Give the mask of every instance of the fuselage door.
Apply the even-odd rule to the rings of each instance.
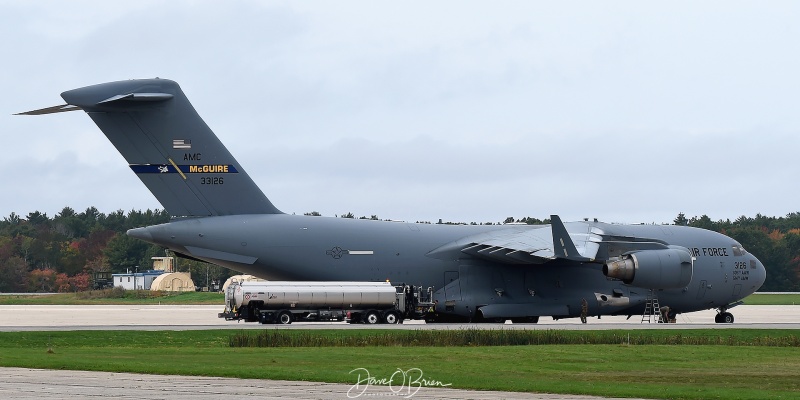
[[[461,294],[459,278],[459,271],[444,271],[444,282],[445,300],[462,300]]]
[[[741,284],[737,284],[735,285],[734,286],[732,296],[735,298],[737,298],[741,296],[741,290],[742,286]]]
[[[701,300],[705,295],[707,288],[707,282],[706,280],[702,280],[699,285],[698,292],[696,298],[696,300]]]

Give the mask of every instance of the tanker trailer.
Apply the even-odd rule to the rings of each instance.
[[[341,321],[347,318],[348,322],[383,323],[400,323],[405,317],[405,310],[409,308],[406,300],[408,291],[404,285],[396,289],[390,282],[308,282],[286,281],[235,282],[227,288],[225,295],[225,311],[218,316],[231,320],[258,321],[262,323],[272,323],[289,324],[295,321]]]

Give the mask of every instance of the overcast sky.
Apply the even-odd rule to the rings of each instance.
[[[714,220],[756,215],[780,216],[800,210],[798,180],[800,164],[800,2],[659,2],[413,2],[222,2],[140,1],[0,1],[0,52],[2,56],[0,110],[0,217],[39,210],[53,216],[67,205],[80,212],[93,205],[103,212],[161,207],[85,113],[77,112],[35,117],[10,114],[63,103],[60,92],[105,81],[159,77],[177,80],[199,113],[277,207],[287,213],[318,211],[327,216],[346,213],[409,221],[502,221],[506,216],[542,218],[559,213],[565,221],[592,217],[609,222],[671,222],[680,211],[690,217],[707,214]]]

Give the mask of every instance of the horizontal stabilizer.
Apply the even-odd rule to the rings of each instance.
[[[54,106],[41,109],[24,112],[13,114],[14,115],[40,115],[72,111],[81,110],[81,108],[73,105],[67,104],[62,105]]]

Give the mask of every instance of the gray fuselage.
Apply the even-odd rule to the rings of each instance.
[[[578,262],[557,258],[544,264],[510,265],[477,258],[456,250],[431,254],[433,250],[474,234],[502,230],[550,229],[548,225],[532,226],[522,225],[441,225],[272,214],[190,218],[156,226],[131,230],[128,235],[170,248],[174,251],[268,279],[324,281],[385,281],[434,288],[438,312],[470,318],[480,306],[493,305],[496,314],[503,317],[532,316],[574,317],[579,315],[582,299],[589,300],[589,315],[623,314],[628,315],[642,313],[649,288],[638,287],[604,276],[601,262]],[[741,246],[734,240],[722,234],[690,227],[647,225],[619,225],[591,222],[576,222],[567,224],[572,232],[578,224],[599,229],[607,235],[653,239],[689,249],[694,257],[692,280],[683,288],[657,290],[661,303],[681,312],[723,307],[751,294],[763,284],[766,275],[764,267],[752,254],[734,255],[733,246]],[[606,303],[597,300],[603,295],[628,298],[623,304]],[[609,252],[611,244],[603,243],[599,253]]]

